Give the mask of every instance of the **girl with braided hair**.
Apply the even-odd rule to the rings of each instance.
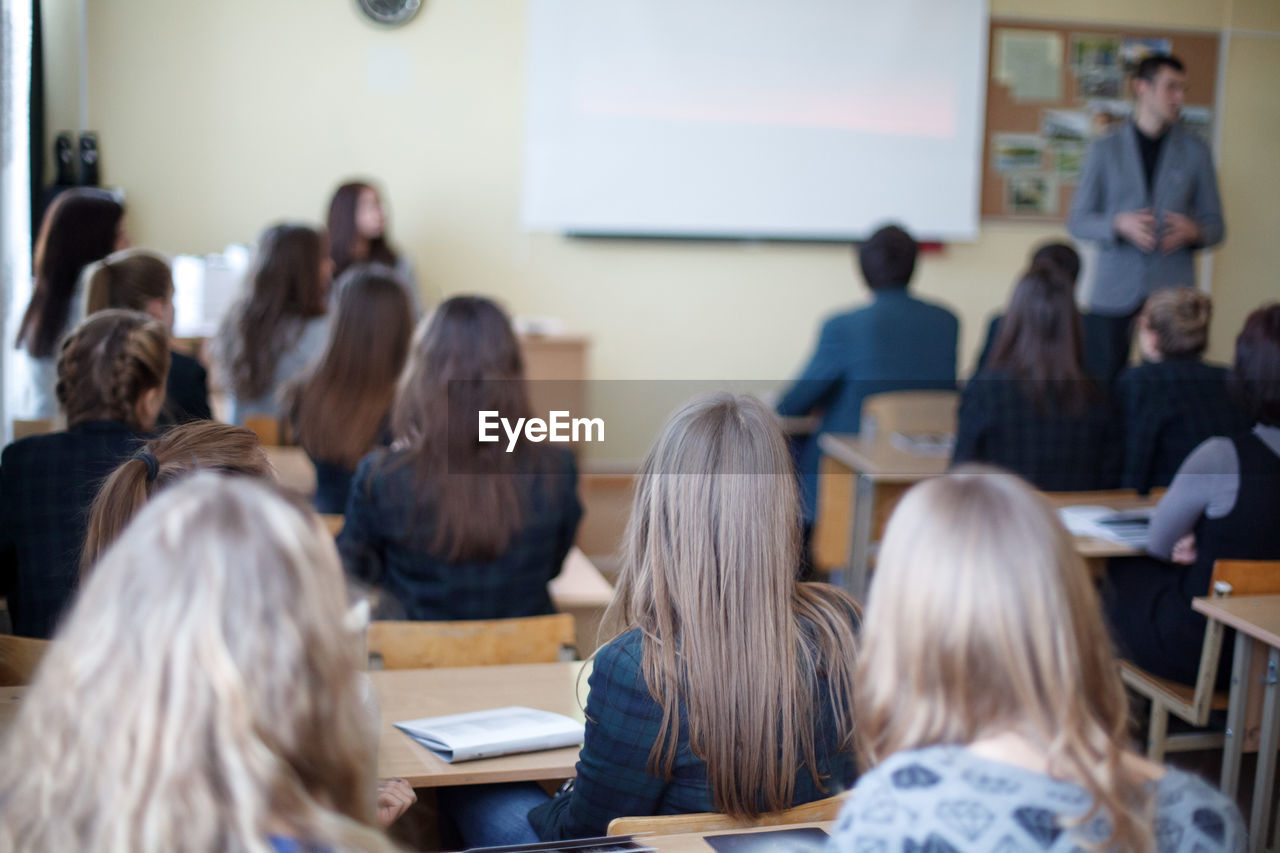
[[[79,325],[65,340],[58,363],[56,393],[66,419],[66,431],[23,438],[4,449],[0,463],[0,586],[6,589],[15,634],[49,638],[75,588],[87,512],[100,483],[153,428],[164,400],[169,361],[168,333],[160,323],[145,314],[114,309],[96,313]]]
[[[161,255],[141,249],[128,249],[112,254],[86,268],[82,276],[82,288],[86,296],[86,315],[109,308],[128,309],[145,313],[160,321],[172,335],[174,320],[174,283],[169,262]],[[166,399],[159,423],[163,426],[195,420],[206,420],[212,417],[208,397],[206,369],[197,359],[173,350],[166,392]]]

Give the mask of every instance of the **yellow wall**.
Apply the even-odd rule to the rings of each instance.
[[[413,259],[428,299],[467,290],[496,295],[515,313],[557,316],[594,339],[593,373],[600,378],[783,379],[799,368],[822,315],[864,298],[845,247],[578,241],[521,232],[518,212],[522,150],[524,3],[519,0],[430,0],[410,26],[380,31],[361,21],[353,2],[226,0],[202,4],[160,0],[90,1],[91,124],[102,134],[104,180],[127,189],[134,242],[171,251],[200,252],[252,238],[263,225],[282,216],[318,220],[333,185],[349,175],[371,175],[388,188],[393,235]],[[1275,140],[1280,137],[1276,90],[1280,39],[1236,36],[1230,43],[1221,176],[1230,236],[1216,258],[1214,290],[1220,301],[1214,353],[1224,355],[1246,309],[1274,295],[1280,252]],[[923,262],[916,288],[953,306],[963,318],[965,362],[977,346],[986,315],[1000,304],[1030,245],[1062,229],[989,223],[975,244],[955,245]],[[1280,29],[1273,0],[1054,0],[991,0],[992,14],[1203,28],[1229,26]],[[371,93],[366,75],[371,54],[390,51],[407,57],[410,71],[399,92]],[[74,75],[50,74],[50,132],[74,123]],[[51,27],[48,63],[75,67],[75,40],[55,45]],[[45,0],[46,15],[65,22],[80,0]]]

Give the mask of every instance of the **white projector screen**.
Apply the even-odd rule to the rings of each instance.
[[[977,234],[986,66],[987,0],[530,0],[523,219],[530,230],[607,235],[803,239],[857,239],[887,220],[899,221],[923,239],[966,240]]]

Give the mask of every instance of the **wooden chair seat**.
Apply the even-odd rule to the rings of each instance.
[[[1188,709],[1186,713],[1190,714],[1194,704],[1195,692],[1194,687],[1158,677],[1144,670],[1130,661],[1124,660],[1120,662],[1122,678],[1126,685],[1146,696],[1159,696],[1162,701],[1170,705],[1183,705]],[[1225,691],[1214,691],[1209,706],[1210,710],[1224,710],[1228,707],[1229,693]]]
[[[385,669],[431,668],[557,662],[564,648],[572,649],[576,641],[575,622],[571,614],[548,615],[507,619],[441,622],[400,621],[374,621],[369,626],[367,637],[368,654],[380,656]]]
[[[24,686],[30,683],[49,645],[49,641],[39,639],[0,634],[0,687]]]
[[[664,835],[695,833],[754,827],[778,826],[835,820],[850,795],[846,792],[839,795],[810,802],[781,811],[762,814],[752,820],[740,821],[725,814],[713,812],[656,816],[631,816],[615,818],[608,824],[607,835],[631,835],[645,833]]]

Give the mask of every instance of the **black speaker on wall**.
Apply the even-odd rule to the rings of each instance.
[[[93,132],[83,132],[80,137],[79,151],[80,167],[80,185],[85,186],[99,186],[99,153],[97,135]]]

